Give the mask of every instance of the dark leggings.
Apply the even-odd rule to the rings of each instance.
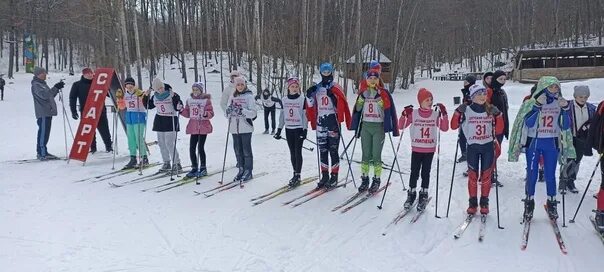
[[[208,135],[191,135],[190,140],[190,146],[189,150],[191,163],[193,169],[202,169],[206,168],[206,156],[204,148],[205,142]],[[197,159],[197,150],[199,154],[199,165]]]
[[[421,187],[426,189],[429,188],[430,176],[431,167],[434,155],[434,153],[426,153],[412,152],[411,159],[411,173],[409,183],[410,188],[417,188],[417,181],[420,175],[420,168],[421,170],[421,178],[422,180]]]
[[[604,157],[601,157],[600,163],[601,175],[602,176],[601,181],[600,189],[603,190],[604,190]]]
[[[264,116],[265,126],[265,130],[269,130],[269,116],[270,114],[271,125],[270,129],[271,128],[274,130],[276,126],[276,121],[275,117],[276,113],[276,107],[275,106],[271,107],[265,107],[264,110]]]
[[[290,153],[291,161],[293,169],[295,173],[300,173],[301,171],[303,161],[302,154],[302,146],[304,141],[301,137],[303,133],[302,127],[297,129],[285,129],[287,141]]]

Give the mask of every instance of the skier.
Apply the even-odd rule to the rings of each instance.
[[[47,73],[45,69],[37,66],[34,70],[34,76],[31,82],[31,90],[34,102],[35,115],[37,120],[38,129],[37,136],[37,143],[36,147],[37,153],[37,159],[42,160],[40,161],[59,159],[54,155],[50,154],[47,150],[47,144],[49,139],[52,121],[52,117],[57,115],[57,106],[54,98],[65,85],[63,81],[58,82],[51,89],[46,82]]]
[[[469,93],[469,87],[475,84],[476,80],[476,77],[472,75],[468,75],[464,80],[464,87],[461,91],[462,95],[462,103],[467,105],[471,104],[471,99]],[[457,159],[457,163],[461,163],[467,161],[467,150],[466,152],[467,145],[467,141],[462,129],[458,131],[459,147],[461,151],[461,156]]]
[[[604,235],[604,157],[601,155],[604,154],[604,99],[599,105],[595,114],[591,120],[592,123],[589,130],[588,137],[588,144],[598,152],[600,157],[601,182],[599,191],[596,193],[597,197],[597,206],[595,212],[595,216],[594,221],[597,229],[601,235]]]
[[[233,137],[233,145],[239,170],[234,180],[242,182],[247,181],[253,178],[252,172],[253,168],[253,156],[251,144],[252,134],[254,129],[253,122],[257,115],[256,107],[254,97],[252,93],[248,88],[245,81],[242,77],[234,77],[235,90],[227,102],[226,115],[229,121],[230,132]]]
[[[269,116],[270,114],[271,121],[270,125],[271,130],[270,134],[273,135],[275,134],[275,126],[276,128],[275,116],[277,105],[282,109],[283,107],[280,99],[273,97],[269,89],[265,89],[262,94],[258,94],[255,98],[257,100],[261,100],[262,106],[263,104],[265,130],[262,134],[269,134]]]
[[[492,79],[490,83],[491,88],[487,88],[488,99],[488,103],[496,107],[502,114],[503,119],[504,123],[504,128],[503,133],[496,135],[499,145],[503,142],[504,137],[507,139],[509,136],[509,120],[508,113],[509,107],[507,95],[505,91],[502,87],[506,82],[507,78],[505,72],[498,70],[493,73]],[[495,161],[495,174],[492,179],[493,185],[502,186],[501,182],[498,179],[497,165],[497,161]]]
[[[596,110],[596,106],[586,101],[590,95],[589,87],[585,85],[578,85],[574,87],[574,100],[568,101],[570,105],[569,116],[570,114],[571,128],[573,136],[573,143],[576,153],[576,159],[569,159],[560,170],[559,183],[559,188],[560,193],[564,193],[566,189],[573,193],[578,193],[575,182],[581,161],[584,156],[591,156],[593,155],[591,147],[587,145],[587,134],[590,124],[589,120],[595,115]]]
[[[162,82],[160,78],[155,78],[152,83],[154,94],[149,99],[150,90],[145,91],[143,98],[143,103],[146,108],[151,109],[157,108],[152,130],[157,132],[158,143],[164,164],[159,171],[163,172],[171,171],[178,174],[182,169],[178,152],[175,146],[179,127],[178,112],[182,110],[183,106],[179,95],[173,91],[170,85]],[[173,163],[171,166],[171,158]]]
[[[0,74],[0,100],[4,101],[4,94],[5,80],[1,77],[3,77],[3,74]]]
[[[201,82],[197,82],[192,85],[191,97],[186,100],[184,108],[180,114],[185,117],[190,119],[186,128],[186,134],[192,135],[190,137],[189,153],[192,166],[191,172],[187,173],[186,177],[190,178],[199,177],[207,176],[205,145],[206,139],[208,134],[212,133],[213,129],[210,119],[214,116],[213,107],[211,101],[211,96],[207,92],[203,83]],[[199,163],[197,159],[197,154],[199,154]]]
[[[489,213],[489,194],[491,186],[491,181],[495,160],[498,156],[500,152],[500,147],[495,136],[503,132],[503,121],[500,111],[494,106],[487,103],[487,90],[479,84],[475,84],[469,88],[472,103],[470,105],[462,104],[456,110],[451,120],[451,129],[458,129],[460,126],[467,138],[468,144],[467,150],[469,205],[467,209],[467,214],[476,214],[478,205],[480,205],[480,213],[485,215]],[[477,196],[477,187],[480,181],[481,187],[481,196],[479,202]]]
[[[395,137],[399,135],[397,124],[396,110],[392,97],[388,91],[380,86],[380,71],[377,69],[370,69],[367,73],[367,78],[365,83],[360,85],[362,87],[359,92],[352,115],[352,127],[356,132],[356,137],[361,137],[362,155],[361,171],[362,175],[362,182],[358,189],[359,193],[368,190],[371,193],[375,193],[379,188],[381,182],[382,162],[381,155],[385,138],[385,134],[392,132]],[[370,165],[373,165],[374,176],[372,180],[371,186],[369,186],[369,177]]]
[[[513,162],[517,161],[520,154],[520,150],[525,147],[527,166],[526,198],[524,202],[524,220],[529,221],[533,218],[535,186],[537,180],[539,155],[542,155],[544,160],[544,173],[548,197],[546,206],[549,218],[553,220],[558,219],[556,193],[556,160],[560,157],[562,162],[575,158],[575,151],[572,141],[572,134],[570,128],[569,103],[562,96],[558,79],[551,76],[540,77],[536,91],[531,99],[523,103],[519,111],[511,133],[508,154],[508,161]]]
[[[307,91],[308,117],[312,128],[316,130],[317,136],[317,143],[320,156],[320,168],[322,176],[318,184],[319,188],[325,187],[329,188],[337,185],[339,168],[339,156],[338,152],[341,134],[340,123],[345,121],[347,129],[351,129],[351,117],[346,98],[340,86],[333,81],[333,66],[329,63],[324,63],[320,65],[321,82],[309,88]],[[329,157],[331,157],[331,175],[329,172]]]
[[[425,88],[421,88],[417,95],[418,102],[420,106],[418,110],[414,110],[412,106],[407,106],[403,111],[399,121],[399,128],[405,128],[411,126],[410,130],[411,146],[412,150],[411,159],[411,173],[409,181],[409,189],[407,199],[404,204],[404,209],[410,209],[414,203],[417,196],[416,188],[418,180],[420,176],[420,168],[422,181],[417,206],[418,211],[423,211],[427,203],[431,168],[434,155],[436,151],[437,143],[437,130],[439,129],[444,132],[448,131],[449,127],[447,110],[443,104],[437,102],[438,111],[432,111],[433,101],[433,97],[431,92]]]
[[[544,182],[544,175],[543,164],[544,166],[543,156],[540,156],[539,162],[538,165],[538,182]],[[530,99],[531,99],[537,88],[537,84],[534,84],[533,88],[532,86],[531,89],[530,94],[524,97],[523,102],[523,103]],[[525,183],[527,179],[525,176]]]
[[[292,77],[287,80],[287,95],[282,100],[282,108],[280,113],[278,129],[274,136],[277,140],[281,139],[281,133],[283,128],[285,127],[285,133],[290,153],[290,156],[293,169],[293,176],[288,185],[292,188],[299,186],[301,181],[300,175],[303,161],[302,152],[302,147],[307,135],[307,129],[308,123],[306,113],[306,100],[304,95],[300,91],[299,79],[296,77]]]
[[[73,120],[79,120],[78,110],[81,114],[84,109],[94,76],[94,71],[90,68],[84,68],[82,71],[82,75],[80,80],[73,83],[69,97],[69,102]],[[97,128],[105,145],[106,152],[113,152],[111,136],[109,128],[109,125],[106,108],[103,102],[103,108],[99,119]],[[90,148],[90,153],[94,153],[97,151],[96,136],[96,132],[93,138]],[[79,101],[79,109],[76,110],[76,105]]]
[[[221,107],[225,113],[228,106],[228,101],[232,94],[236,91],[234,81],[235,78],[239,77],[243,77],[243,76],[240,71],[234,70],[230,73],[230,80],[228,85],[223,91],[221,95],[221,99],[220,104]]]
[[[143,100],[143,92],[135,86],[135,80],[129,76],[125,81],[125,86],[126,92],[123,92],[121,89],[116,92],[117,101],[119,110],[126,110],[125,117],[127,132],[130,161],[125,165],[123,169],[129,169],[137,167],[137,149],[140,156],[142,165],[146,167],[149,163],[147,155],[147,150],[145,140],[146,122],[147,118]]]

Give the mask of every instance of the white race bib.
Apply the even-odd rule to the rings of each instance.
[[[437,122],[438,116],[438,112],[434,111],[432,113],[429,117],[425,118],[421,116],[418,109],[415,109],[413,113],[413,122],[410,127],[410,131],[411,143],[412,147],[425,148],[435,148],[437,144],[436,141],[436,136],[438,127]]]
[[[485,144],[493,141],[494,137],[493,132],[493,117],[488,115],[486,112],[482,113],[477,113],[470,108],[472,107],[467,107],[465,113],[465,120],[462,126],[463,131],[466,137],[468,145],[473,144]]]
[[[335,108],[333,103],[330,97],[328,96],[327,95],[327,91],[324,87],[320,87],[320,88],[316,93],[317,104],[318,110],[317,109],[318,116],[325,116],[329,115],[336,114]]]
[[[142,101],[134,94],[130,94],[126,91],[124,94],[124,101],[126,104],[126,110],[129,112],[145,112],[145,109]]]
[[[560,127],[558,122],[561,111],[559,105],[555,102],[549,104],[543,105],[536,124],[533,128],[529,128],[528,135],[533,138],[555,138],[560,136]]]
[[[155,99],[154,102],[155,105],[157,110],[157,114],[161,116],[173,116],[175,115],[175,111],[174,107],[172,103],[172,99],[168,99],[160,100]]]
[[[187,104],[189,107],[189,115],[191,119],[199,120],[203,119],[203,116],[205,111],[205,107],[207,103],[207,99],[196,99],[191,98],[187,99]]]
[[[379,99],[370,98],[366,98],[363,107],[363,121],[366,122],[374,122],[379,123],[384,122],[383,111],[379,105],[378,104]]]

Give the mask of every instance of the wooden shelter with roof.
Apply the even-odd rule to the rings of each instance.
[[[522,82],[533,82],[538,81],[541,76],[554,76],[561,80],[572,80],[604,77],[604,46],[597,46],[593,47],[567,48],[532,49],[519,51],[515,57],[514,64],[513,79]]]
[[[380,52],[371,44],[367,44],[360,50],[362,62],[362,71],[357,71],[356,66],[356,54],[349,58],[346,62],[346,68],[345,77],[354,80],[358,79],[358,76],[362,74],[369,69],[370,62],[373,60],[377,60],[381,64],[382,70],[381,78],[383,82],[387,84],[392,82],[392,71],[391,66],[392,62],[390,59]]]

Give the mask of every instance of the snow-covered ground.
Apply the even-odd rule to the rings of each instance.
[[[17,164],[13,160],[35,158],[36,127],[30,88],[31,75],[19,73],[7,88],[4,101],[0,102],[0,120],[3,130],[0,135],[0,266],[2,271],[464,271],[597,271],[601,269],[604,249],[587,218],[596,202],[591,196],[601,181],[597,174],[575,223],[561,230],[570,254],[561,254],[544,211],[536,209],[528,249],[520,251],[524,163],[507,163],[505,151],[499,165],[501,180],[506,186],[499,190],[502,231],[497,228],[494,191],[485,242],[477,242],[478,224],[472,224],[461,239],[454,241],[452,233],[463,219],[467,201],[466,181],[461,174],[464,165],[458,165],[449,218],[444,218],[454,157],[457,132],[442,133],[442,142],[438,212],[443,219],[434,218],[435,200],[431,202],[425,216],[412,226],[406,219],[381,236],[383,229],[400,209],[406,196],[397,174],[393,176],[394,185],[389,190],[382,210],[377,210],[380,198],[376,197],[345,214],[329,211],[355,192],[354,186],[339,189],[296,208],[280,204],[314,187],[309,185],[255,207],[251,206],[249,199],[283,185],[292,176],[286,142],[274,140],[270,135],[262,135],[263,121],[260,113],[253,138],[255,173],[270,173],[251,182],[243,189],[236,188],[209,198],[194,195],[193,190],[203,190],[216,186],[220,175],[205,178],[200,185],[187,185],[161,193],[141,192],[142,189],[168,182],[168,178],[112,189],[106,181],[73,183],[75,180],[109,172],[112,166],[112,155],[100,152],[89,157],[88,163],[58,161]],[[214,133],[209,136],[206,145],[209,172],[217,171],[221,166],[227,126],[218,104],[220,93],[219,75],[208,74],[208,89],[213,95],[217,116],[213,119]],[[394,98],[399,111],[407,104],[417,104],[416,93],[421,86],[432,90],[436,101],[442,101],[453,111],[453,96],[458,96],[461,82],[420,80],[411,89],[395,93]],[[532,86],[509,82],[505,85],[511,105],[510,115],[514,118],[521,102]],[[62,118],[60,112],[54,120],[48,151],[64,156],[64,139]],[[166,71],[167,80],[181,96],[187,97],[191,87],[182,83],[177,70]],[[593,157],[584,159],[577,183],[580,190],[584,189],[596,162]],[[317,174],[316,153],[304,151],[303,177]],[[409,137],[405,134],[399,157],[402,171],[408,171],[410,163]],[[592,88],[592,102],[604,99],[604,79],[583,81]],[[127,159],[126,137],[121,129],[118,134],[119,150],[116,168],[123,166]],[[188,164],[188,136],[179,133],[178,149],[184,164]],[[570,218],[580,199],[580,194],[566,197],[566,218]],[[51,73],[48,80],[51,86],[61,78],[67,78],[66,92],[78,77]],[[545,185],[539,182],[536,199],[545,202]],[[577,82],[563,83],[564,96],[572,98],[572,86]],[[384,155],[385,162],[391,162],[393,152],[387,139]],[[151,161],[160,161],[159,148],[151,146]],[[139,176],[134,173],[110,180],[120,183]],[[431,196],[435,195],[436,167],[432,168]],[[227,165],[235,165],[232,149],[228,146]],[[359,176],[360,166],[352,164],[355,176]],[[155,140],[156,135],[149,130],[147,141]],[[361,151],[357,146],[354,157],[359,160]],[[224,178],[230,180],[235,173],[228,171]],[[348,141],[353,133],[347,131],[343,137]],[[68,118],[73,128],[77,128],[77,122]],[[157,169],[148,169],[143,172],[149,174]],[[99,150],[104,150],[99,136]],[[312,130],[308,138],[315,140]],[[181,117],[181,125],[188,121]],[[403,175],[406,184],[409,175]],[[384,171],[384,181],[389,171]]]

